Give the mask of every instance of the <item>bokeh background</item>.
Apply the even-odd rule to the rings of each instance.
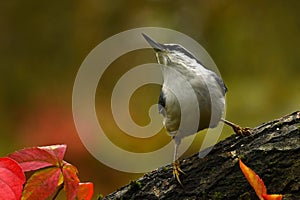
[[[120,1],[95,0],[79,1],[43,1],[33,0],[23,1],[12,0],[0,2],[0,152],[0,156],[4,156],[8,153],[23,147],[64,143],[68,145],[66,160],[79,167],[81,181],[90,181],[95,183],[95,198],[100,193],[105,195],[143,174],[123,173],[105,166],[91,156],[81,143],[76,131],[72,116],[72,88],[77,71],[85,57],[94,47],[107,38],[122,31],[137,27],[154,26],[173,29],[188,35],[198,41],[209,53],[216,63],[229,90],[227,97],[227,119],[245,126],[255,126],[299,109],[300,103],[299,65],[300,61],[300,2],[296,0],[286,1],[275,0],[257,1],[206,1],[144,0]],[[110,108],[110,99],[111,91],[118,78],[129,69],[139,64],[156,61],[153,52],[149,49],[127,53],[115,61],[102,78],[96,95],[97,112],[102,114],[99,120],[112,140],[122,148],[137,152],[146,152],[160,147],[170,140],[163,130],[156,136],[145,140],[132,138],[121,132],[112,118]],[[149,123],[148,108],[157,101],[159,90],[158,85],[147,85],[142,87],[133,95],[129,109],[134,120],[141,125]],[[196,153],[202,138],[200,133],[197,139],[186,154]],[[224,128],[221,140],[233,132],[228,128]]]

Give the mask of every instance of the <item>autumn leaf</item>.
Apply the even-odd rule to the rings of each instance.
[[[39,148],[47,151],[53,155],[57,158],[58,159],[56,160],[61,162],[63,160],[66,150],[67,146],[64,144],[60,144],[62,145],[58,145],[42,146],[37,148]]]
[[[70,164],[65,162],[63,167],[62,170],[64,182],[64,189],[66,192],[67,200],[72,200],[76,198],[77,190],[78,192],[79,182],[80,182],[78,177],[77,175],[78,171],[76,167]]]
[[[79,183],[79,187],[78,189],[77,196],[78,200],[90,200],[92,197],[94,191],[93,190],[93,183],[88,182],[86,183]]]
[[[263,200],[262,194],[267,194],[267,190],[264,184],[264,183],[256,173],[251,169],[244,164],[240,158],[239,163],[240,167],[247,180],[248,181],[255,191],[257,195],[260,199],[261,200]]]
[[[56,161],[55,157],[46,151],[38,148],[36,147],[32,148],[24,149],[23,150],[17,151],[9,155],[9,157],[13,159],[19,163],[23,170],[24,171],[26,172],[27,171],[35,170],[46,167],[54,165],[56,162]]]
[[[260,200],[280,200],[282,199],[282,195],[278,194],[273,194],[269,195],[268,196],[266,187],[263,181],[253,170],[248,167],[239,159],[239,164],[242,171],[247,180],[252,187],[255,191]]]
[[[0,200],[13,200],[20,199],[22,194],[23,185],[25,181],[25,176],[21,168],[18,163],[10,158],[5,157],[0,159]]]
[[[282,195],[280,194],[272,194],[270,195],[266,194],[262,194],[264,200],[282,200]]]
[[[35,200],[37,199],[41,200],[45,199],[55,192],[56,188],[57,188],[61,171],[60,168],[56,167],[46,167],[48,168],[41,169],[37,171],[30,177],[25,186],[23,193],[22,200]]]
[[[27,148],[17,151],[8,156],[16,161],[17,161],[22,168],[24,172],[28,171],[37,170],[45,167],[54,166],[60,166],[62,160],[66,149],[66,145],[53,145],[51,146],[37,147]]]
[[[22,200],[43,200],[47,198],[57,190],[57,195],[62,187],[62,185],[66,193],[67,200],[74,200],[76,197],[83,200],[91,199],[93,194],[93,183],[81,183],[77,175],[78,171],[75,166],[63,160],[66,150],[66,145],[52,145],[49,146],[26,148],[10,154],[8,159],[15,163],[19,167],[19,171],[24,175],[23,172],[36,170],[30,177],[26,183],[23,192]],[[25,181],[25,177],[24,180],[21,184],[18,198],[7,198],[6,193],[0,193],[0,199],[5,196],[5,199],[20,199],[22,190],[22,186]],[[1,177],[1,172],[6,169],[2,169],[0,164],[0,186],[2,186]],[[16,180],[7,183],[18,183]],[[8,173],[3,173],[6,177]],[[5,187],[4,185],[1,189]]]

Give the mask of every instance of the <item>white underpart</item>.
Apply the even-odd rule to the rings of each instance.
[[[222,89],[216,79],[216,74],[212,71],[205,68],[201,65],[194,59],[189,57],[183,53],[177,51],[174,53],[170,53],[158,56],[158,61],[167,67],[171,67],[175,69],[182,74],[186,81],[188,81],[197,96],[199,105],[201,109],[200,112],[211,112],[212,115],[210,121],[206,128],[212,128],[216,126],[220,120],[223,114],[225,105],[225,101]],[[177,130],[173,128],[180,123],[180,106],[178,105],[178,101],[176,97],[173,93],[169,91],[169,84],[172,84],[173,87],[181,87],[181,83],[176,80],[167,81],[165,79],[162,90],[165,96],[166,102],[166,114],[164,117],[164,125],[168,131],[170,135],[174,136],[179,139],[184,137],[195,133],[188,130]],[[189,102],[189,96],[185,96],[187,92],[183,90],[181,94],[184,98],[187,103]],[[190,105],[187,109],[193,109],[194,105]],[[164,73],[164,78],[169,75]],[[176,119],[176,116],[179,116],[179,119]],[[186,120],[189,121],[194,122],[194,120]],[[202,121],[206,121],[203,118]],[[200,121],[201,124],[201,118]]]

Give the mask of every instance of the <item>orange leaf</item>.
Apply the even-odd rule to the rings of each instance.
[[[66,191],[67,199],[68,200],[72,200],[76,198],[77,190],[78,192],[79,182],[80,182],[78,177],[77,175],[78,171],[76,167],[66,162],[65,162],[63,167],[62,170],[64,182],[64,190]]]
[[[282,200],[282,195],[280,194],[273,194],[269,195],[267,194],[267,190],[264,184],[264,183],[257,174],[243,163],[240,158],[239,162],[240,166],[240,167],[243,173],[248,181],[255,191],[260,200]]]
[[[54,167],[48,167],[50,168],[46,168],[39,170],[32,175],[28,180],[25,186],[23,193],[22,200],[34,200],[38,199],[41,200],[45,199],[55,192],[59,180],[60,174],[61,173],[60,168]]]
[[[264,200],[282,200],[282,195],[280,194],[272,194],[270,195],[266,194],[262,194]]]
[[[239,164],[242,171],[248,181],[255,191],[260,200],[264,200],[263,195],[263,194],[267,194],[267,190],[265,184],[264,186],[264,182],[260,178],[253,170],[248,167],[239,159]]]
[[[79,183],[79,187],[78,189],[77,196],[78,200],[88,200],[92,199],[93,191],[94,193],[93,188],[93,183],[88,182],[86,183]]]

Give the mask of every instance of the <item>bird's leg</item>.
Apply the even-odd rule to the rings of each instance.
[[[220,120],[222,121],[226,124],[232,127],[235,133],[238,135],[242,136],[246,136],[251,134],[251,128],[247,127],[244,128],[239,126],[239,125],[233,123],[227,120],[223,119]]]
[[[179,177],[180,173],[185,174],[180,168],[180,164],[178,158],[178,148],[181,142],[181,139],[180,139],[173,137],[174,143],[174,148],[175,146],[174,153],[174,159],[172,164],[173,166],[173,174],[175,179],[176,177],[176,179],[180,184],[182,187],[182,184]]]

